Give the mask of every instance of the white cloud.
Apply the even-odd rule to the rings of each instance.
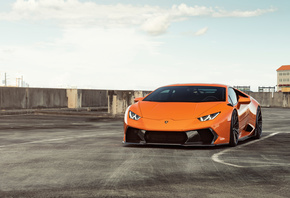
[[[167,15],[159,15],[161,16],[152,17],[146,20],[144,24],[142,25],[142,29],[146,32],[152,35],[157,35],[165,33],[168,28],[171,22],[170,19],[171,18]]]
[[[0,50],[1,60],[1,70],[11,74],[18,72],[22,74],[31,86],[50,87],[59,87],[76,86],[82,88],[120,88],[127,86],[123,83],[130,81],[129,75],[136,69],[136,65],[132,63],[137,55],[141,53],[146,58],[155,56],[156,50],[161,43],[151,41],[151,38],[141,34],[137,34],[133,28],[114,28],[106,29],[92,27],[94,28],[67,28],[63,30],[62,37],[48,43],[43,42],[32,45],[5,46],[1,46]],[[14,77],[10,77],[10,83],[13,84],[15,83]],[[132,86],[136,85],[133,82]]]
[[[205,28],[199,29],[200,30],[193,32],[195,31],[183,32],[182,34],[186,36],[201,36],[207,33],[207,32],[209,28],[207,27],[203,27]]]
[[[185,4],[175,5],[167,9],[156,6],[137,6],[120,4],[112,5],[103,5],[88,1],[89,2],[82,2],[78,0],[17,0],[12,6],[12,10],[7,13],[0,13],[0,20],[56,20],[62,25],[67,27],[78,26],[86,26],[111,27],[138,26],[144,31],[151,35],[157,35],[165,33],[172,22],[186,20],[190,17],[198,16],[221,17],[252,17],[261,15],[270,12],[277,11],[273,8],[267,9],[259,9],[247,11],[241,11],[237,10],[231,11],[221,10],[223,9],[201,6],[189,6]]]
[[[195,36],[199,36],[203,35],[208,31],[208,27],[205,27],[199,30],[195,33]]]
[[[277,11],[277,9],[273,8],[268,8],[270,9],[261,10],[263,9],[258,9],[251,11],[242,11],[238,10],[232,11],[219,10],[218,12],[213,13],[212,17],[252,17],[259,16],[263,14]]]
[[[198,5],[192,7],[188,6],[185,4],[180,4],[179,6],[175,5],[173,5],[171,11],[172,15],[179,16],[209,16],[213,13],[216,12],[210,7],[200,6],[196,6]]]

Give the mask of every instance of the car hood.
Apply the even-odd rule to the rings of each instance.
[[[210,112],[210,109],[212,109],[218,105],[221,105],[221,102],[207,102],[199,103],[177,102],[157,102],[141,101],[137,103],[137,104],[139,108],[141,115],[143,118],[152,119],[163,120],[161,119],[182,120],[196,118],[200,116],[203,116],[203,112],[204,113]],[[216,112],[212,112],[210,113],[214,113]]]

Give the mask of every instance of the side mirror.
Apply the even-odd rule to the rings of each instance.
[[[249,104],[251,101],[251,99],[247,97],[240,97],[238,102],[240,103],[238,104]]]
[[[135,103],[140,101],[144,99],[144,97],[138,97],[134,99],[134,101]]]

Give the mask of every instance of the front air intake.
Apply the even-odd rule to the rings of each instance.
[[[201,142],[204,144],[210,144],[212,143],[214,139],[214,135],[210,129],[200,129],[202,130],[198,130],[199,136],[200,134]]]
[[[205,145],[209,145],[214,143],[213,142],[217,139],[217,135],[216,134],[213,130],[208,128],[209,129],[202,129],[195,131],[188,131],[187,133],[188,137],[187,144],[191,144],[198,143]]]
[[[131,128],[131,127],[127,129],[126,134],[126,142],[131,143],[138,143],[142,140],[140,136],[138,134],[140,130],[139,129]]]
[[[146,143],[159,143],[180,144],[184,144],[187,140],[187,136],[185,132],[169,132],[151,131],[146,131],[145,135],[145,139]]]

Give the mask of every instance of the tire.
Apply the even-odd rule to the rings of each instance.
[[[238,144],[239,132],[239,124],[238,115],[236,110],[234,110],[232,114],[231,120],[230,133],[230,138],[229,145],[233,147],[237,145]]]
[[[260,105],[257,109],[256,117],[255,130],[253,138],[255,139],[259,139],[261,137],[262,133],[262,115]]]

